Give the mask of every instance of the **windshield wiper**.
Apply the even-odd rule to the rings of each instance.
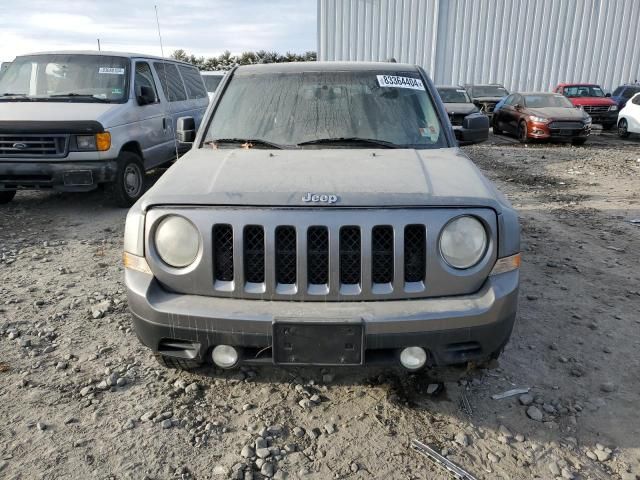
[[[334,138],[322,138],[298,143],[298,146],[337,143],[358,143],[377,146],[387,148],[406,148],[404,145],[396,144],[395,143],[377,139],[354,137],[338,137]]]
[[[283,150],[284,146],[266,140],[260,139],[229,138],[223,138],[221,139],[214,139],[209,143],[217,143],[215,144],[224,143],[228,143],[248,145],[248,149],[256,145],[260,145]]]
[[[2,93],[0,96],[1,97],[16,97],[16,98],[32,100],[32,97],[28,96],[27,94],[19,93],[10,93],[6,92],[8,93]]]
[[[65,97],[76,98],[84,98],[91,99],[95,101],[105,103],[109,103],[108,99],[97,97],[93,95],[89,94],[81,94],[70,92],[71,93],[50,95],[44,98],[61,98]]]

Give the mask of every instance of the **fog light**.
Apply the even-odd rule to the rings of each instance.
[[[425,365],[427,358],[426,352],[423,348],[419,347],[407,347],[401,351],[400,358],[400,362],[402,366],[409,370],[417,370],[421,368]]]
[[[214,363],[218,366],[222,368],[231,368],[238,363],[238,351],[234,347],[226,345],[217,345],[213,350],[212,355],[212,359]]]

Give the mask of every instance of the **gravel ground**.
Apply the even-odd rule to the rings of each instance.
[[[640,141],[619,142],[605,136],[584,147],[514,144],[506,137],[492,137],[488,143],[466,149],[521,212],[523,232],[523,264],[520,314],[512,339],[498,364],[486,369],[439,369],[412,376],[373,370],[250,369],[226,373],[211,369],[190,373],[162,369],[131,331],[123,284],[121,259],[124,212],[108,206],[99,192],[79,195],[21,191],[13,203],[0,208],[0,477],[10,479],[132,479],[303,478],[316,479],[349,478],[447,479],[451,477],[408,447],[413,437],[429,443],[480,479],[635,479],[640,477],[640,421],[638,414],[640,355],[640,274],[638,270],[640,226],[630,222],[640,218]],[[529,393],[496,400],[491,396],[515,388],[530,388]]]

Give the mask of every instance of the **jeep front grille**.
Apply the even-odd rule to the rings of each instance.
[[[147,212],[147,235],[153,235],[154,225],[165,215],[179,212],[195,224],[202,235],[202,251],[197,260],[198,264],[176,274],[175,270],[168,269],[155,253],[150,239],[147,260],[157,280],[173,292],[240,299],[307,301],[368,301],[460,295],[476,292],[486,280],[496,258],[496,216],[493,210],[486,208],[397,208],[377,209],[317,208],[167,207],[156,207]],[[481,217],[492,240],[485,259],[477,266],[467,272],[455,271],[443,261],[437,246],[441,230],[448,221],[464,212]]]
[[[585,105],[584,107],[583,105],[583,110],[588,113],[604,113],[609,111],[609,106],[593,106]]]
[[[49,135],[33,134],[29,135],[25,134],[0,134],[0,157],[10,157],[23,158],[44,157],[55,158],[67,156],[69,135]]]

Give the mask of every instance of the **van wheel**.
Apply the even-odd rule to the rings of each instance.
[[[626,119],[622,119],[621,118],[618,124],[618,134],[620,138],[625,138],[629,137],[630,133],[628,130],[628,125]]]
[[[154,355],[156,359],[163,367],[180,370],[193,370],[199,368],[202,364],[198,361],[173,357],[166,356],[156,353]]]
[[[7,191],[0,191],[0,204],[5,204],[11,202],[13,198],[14,198],[16,194],[16,190],[9,190]]]
[[[131,152],[121,152],[118,158],[116,175],[114,181],[109,185],[108,192],[118,207],[127,208],[131,206],[141,197],[144,192],[145,184],[145,176],[143,164],[139,156]]]

